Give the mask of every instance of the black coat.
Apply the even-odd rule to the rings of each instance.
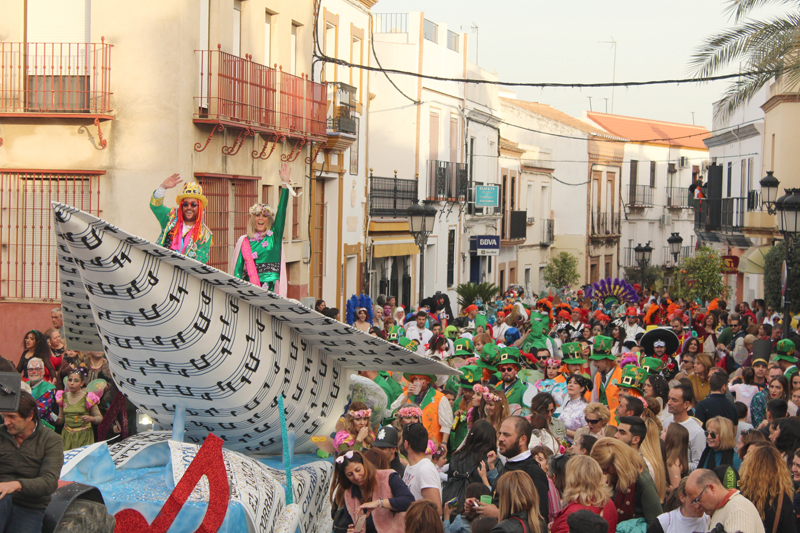
[[[730,420],[735,428],[738,424],[738,413],[733,403],[723,394],[718,392],[707,394],[707,397],[698,403],[695,408],[695,417],[702,423],[705,429],[708,420],[717,416],[721,416]]]
[[[784,494],[780,517],[776,533],[797,533],[797,528],[796,524],[797,518],[794,511],[792,499],[787,495]],[[772,533],[775,517],[777,510],[777,500],[764,510],[765,517],[763,521],[765,532]]]
[[[547,477],[542,469],[533,457],[529,456],[521,461],[513,462],[507,462],[504,466],[497,479],[507,472],[518,470],[526,472],[531,478],[538,493],[540,513],[546,523],[549,522],[548,492],[549,488]],[[498,498],[496,492],[496,481],[493,503],[498,504]],[[497,468],[500,468],[498,464]]]

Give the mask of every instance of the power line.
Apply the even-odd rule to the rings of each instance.
[[[633,87],[640,86],[706,82],[746,77],[753,77],[766,75],[778,76],[786,69],[756,70],[730,74],[692,78],[618,82],[588,83],[525,82],[510,82],[499,80],[493,80],[443,77],[396,69],[390,69],[365,65],[355,64],[342,59],[332,58],[320,52],[314,54],[319,60],[325,63],[332,63],[342,66],[370,71],[412,76],[425,79],[463,83],[484,84],[517,87],[550,88],[594,88],[617,87]]]
[[[597,161],[581,160],[536,160],[544,164],[551,163],[597,163]],[[473,157],[480,157],[513,160],[521,160],[522,158],[507,156],[500,156],[493,154],[473,154]],[[715,158],[720,159],[736,158],[740,157],[757,156],[761,154],[757,153],[748,153],[746,154],[740,154],[721,156],[714,156]],[[649,161],[647,162],[668,163],[678,161],[678,157],[674,159],[660,160],[636,160],[642,162]],[[709,159],[709,157],[688,157],[688,161],[703,161]],[[628,163],[634,159],[628,159],[621,162],[623,164]]]

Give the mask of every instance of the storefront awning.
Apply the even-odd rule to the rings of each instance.
[[[389,236],[384,236],[372,240],[372,254],[373,258],[391,257],[413,255],[417,255],[420,251],[409,233],[405,235]]]
[[[740,257],[738,271],[742,273],[759,274],[764,274],[765,256],[772,248],[771,244],[762,246],[754,246],[747,249]]]

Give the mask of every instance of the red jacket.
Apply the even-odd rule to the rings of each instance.
[[[608,498],[603,508],[591,506],[585,506],[577,502],[570,503],[556,515],[549,533],[569,533],[569,527],[567,523],[567,518],[569,514],[581,510],[588,510],[599,515],[607,521],[609,525],[609,533],[615,533],[618,521],[617,511],[613,502]]]

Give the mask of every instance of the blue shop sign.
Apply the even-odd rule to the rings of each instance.
[[[475,207],[499,207],[499,186],[476,186],[475,203]]]
[[[499,256],[500,252],[500,236],[492,235],[485,235],[483,236],[474,236],[470,238],[470,253],[479,256]]]

